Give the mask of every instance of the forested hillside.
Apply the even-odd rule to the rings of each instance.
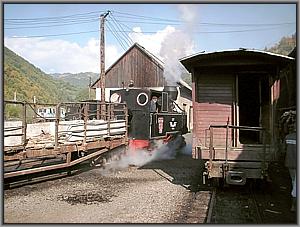
[[[264,50],[270,52],[278,54],[287,55],[293,50],[296,45],[296,34],[291,35],[293,36],[287,37],[283,37],[278,43],[273,46],[269,48],[265,48]]]
[[[32,102],[34,96],[36,96],[37,102],[50,102],[55,103],[65,101],[75,101],[79,89],[66,82],[56,79],[46,74],[38,68],[21,57],[16,54],[12,51],[5,47],[4,48],[4,100],[13,100],[14,96],[14,92],[17,92],[17,101],[25,101]]]

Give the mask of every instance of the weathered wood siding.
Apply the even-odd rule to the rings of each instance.
[[[233,113],[232,109],[234,96],[234,75],[210,74],[201,74],[197,76],[195,82],[195,99],[193,104],[194,108],[194,124],[193,133],[195,134],[194,139],[195,142],[194,147],[199,145],[209,147],[209,142],[210,137],[209,126],[212,125],[226,125],[229,118],[229,124],[232,124],[232,117]],[[214,147],[220,147],[218,146],[224,147],[226,142],[226,129],[214,129]],[[232,133],[229,129],[228,138],[228,144],[231,144]]]
[[[138,47],[136,45],[131,49],[114,64],[106,73],[106,88],[121,88],[128,85],[130,80],[134,80],[134,87],[157,87],[164,86],[165,82],[163,75],[163,67],[157,62]]]

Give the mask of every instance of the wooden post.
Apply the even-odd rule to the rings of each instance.
[[[110,116],[111,116],[111,104],[108,104],[107,109],[107,115],[106,119],[107,121],[107,135],[110,136],[110,134],[111,128],[110,130],[111,124],[111,120],[112,120]]]
[[[227,121],[226,128],[226,136],[225,147],[226,145],[225,150],[225,163],[227,166],[228,162],[228,137],[229,123],[229,116]]]
[[[238,75],[236,75],[235,89],[236,93],[236,104],[235,102],[236,110],[235,109],[236,116],[236,120],[235,118],[236,122],[235,125],[238,126],[240,126],[239,121],[239,113],[240,115],[239,110],[239,88],[238,84],[239,80]],[[240,131],[237,127],[237,129],[235,129],[235,147],[239,147],[240,146],[239,137]]]
[[[128,145],[128,128],[129,130],[128,125],[128,109],[125,103],[123,107],[124,109],[125,123],[125,129],[126,129],[125,133],[125,137],[126,145]]]
[[[22,125],[22,129],[23,139],[22,137],[24,148],[26,147],[26,137],[27,125],[26,116],[27,118],[26,113],[26,105],[25,103],[21,104],[23,105],[23,114]]]
[[[33,96],[33,102],[34,110],[34,114],[33,123],[36,123],[37,121],[37,111],[36,100],[36,96]]]
[[[106,13],[101,15],[100,18],[100,80],[101,98],[101,104],[102,102],[101,109],[101,119],[105,119],[105,78],[105,42],[104,29],[104,25],[105,19],[108,15],[110,13],[109,11]]]
[[[212,167],[213,151],[214,150],[213,145],[213,127],[211,127],[209,128],[210,132],[210,137],[209,152],[209,171],[211,171]]]
[[[60,102],[56,107],[56,111],[55,126],[55,150],[59,149],[58,148],[58,131],[60,116]]]
[[[87,130],[88,114],[89,104],[87,103],[86,102],[84,109],[84,137],[83,142],[85,145],[86,141]]]

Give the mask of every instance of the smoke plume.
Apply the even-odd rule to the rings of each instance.
[[[176,82],[180,81],[181,76],[185,69],[183,67],[180,63],[179,59],[185,56],[190,55],[193,51],[194,45],[192,40],[187,33],[180,30],[174,30],[173,32],[168,34],[163,41],[161,48],[159,53],[165,64],[164,73],[164,77],[166,78],[168,85],[176,85]]]
[[[179,13],[179,17],[184,22],[179,26],[175,28],[173,25],[168,25],[163,29],[158,31],[154,34],[149,34],[143,33],[142,29],[138,27],[133,28],[133,32],[129,34],[130,38],[141,45],[147,50],[156,56],[164,62],[164,77],[166,78],[168,85],[176,85],[176,82],[180,81],[182,73],[186,71],[179,61],[180,58],[193,54],[195,51],[195,44],[192,35],[198,19],[197,17],[199,12],[199,6],[192,4],[179,4],[177,8]]]
[[[181,18],[184,22],[184,26],[179,29],[174,29],[174,31],[168,34],[164,39],[161,46],[160,53],[159,53],[163,60],[165,64],[164,75],[169,85],[173,85],[181,79],[182,73],[186,71],[179,61],[180,58],[190,55],[194,53],[195,45],[193,41],[192,35],[191,35],[197,21],[198,5],[188,4],[181,4],[177,6]]]

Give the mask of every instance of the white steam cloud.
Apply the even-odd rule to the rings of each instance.
[[[186,22],[187,25],[194,25],[197,20],[198,20],[198,16],[200,9],[198,4],[179,4],[178,7],[178,11],[179,9],[181,19]]]
[[[177,137],[172,141],[168,144],[163,144],[160,140],[156,144],[156,149],[150,152],[146,150],[130,150],[125,154],[118,160],[109,161],[108,164],[105,164],[102,173],[104,174],[107,172],[124,169],[132,165],[139,167],[143,166],[153,161],[164,160],[175,159],[177,154],[190,155],[190,157],[192,152],[190,140],[185,142],[189,142],[184,146],[182,145],[183,143],[182,137]]]
[[[182,72],[185,70],[181,64],[180,65],[179,59],[192,53],[194,48],[193,42],[187,33],[182,32],[184,31],[177,30],[173,30],[175,31],[169,34],[168,34],[162,43],[162,46],[160,51],[160,55],[164,61],[165,64],[164,75],[168,83],[168,84],[173,85],[181,79]]]
[[[191,36],[191,32],[194,28],[197,21],[198,11],[198,6],[191,4],[181,4],[177,6],[181,18],[184,22],[184,26],[179,29],[169,25],[163,29],[154,34],[144,34],[141,28],[137,27],[132,30],[135,32],[130,34],[131,39],[141,45],[164,62],[164,75],[169,85],[173,85],[181,79],[181,74],[185,71],[184,67],[180,64],[179,59],[195,52],[195,44]]]

